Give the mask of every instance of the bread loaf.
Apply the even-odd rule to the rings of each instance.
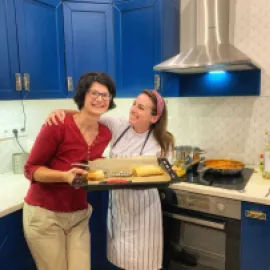
[[[160,175],[164,174],[164,172],[160,167],[153,165],[141,165],[143,166],[139,166],[133,167],[132,172],[133,176],[141,177],[152,176]]]
[[[105,177],[103,170],[90,170],[88,173],[88,181],[99,181],[104,179]]]

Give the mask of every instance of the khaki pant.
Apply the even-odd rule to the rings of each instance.
[[[69,213],[64,213],[54,212],[40,207],[28,205],[27,203],[24,203],[23,214],[23,220],[24,234],[29,247],[37,266],[38,270],[90,270],[90,235],[88,225],[88,221],[93,211],[90,205],[87,209]]]

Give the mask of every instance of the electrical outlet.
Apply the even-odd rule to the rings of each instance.
[[[28,135],[26,131],[23,130],[23,128],[11,127],[7,128],[4,128],[4,130],[1,130],[0,133],[0,140],[4,140],[8,139],[13,138],[15,137],[13,131],[13,129],[17,129],[18,131],[18,137],[26,137]]]

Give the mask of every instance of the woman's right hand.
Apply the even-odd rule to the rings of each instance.
[[[47,118],[45,122],[47,124],[50,126],[53,125],[58,125],[58,122],[62,122],[63,124],[66,114],[64,110],[60,110],[58,109],[53,111],[52,111]]]
[[[73,181],[77,174],[82,175],[86,175],[88,172],[85,170],[78,168],[73,168],[68,171],[64,172],[64,182],[66,182],[70,184],[72,184]]]

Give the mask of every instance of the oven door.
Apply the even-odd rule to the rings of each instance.
[[[167,265],[163,268],[171,270],[186,270],[190,269],[203,270],[227,270],[226,264],[226,249],[226,240],[228,236],[226,228],[228,220],[224,218],[198,212],[191,210],[182,209],[177,207],[169,207],[172,209],[163,211],[164,219],[164,242],[165,246],[164,255],[164,260]],[[183,249],[197,258],[197,267],[192,267],[179,263],[176,257],[172,258],[170,250],[170,246],[176,246],[180,249]],[[238,269],[236,268],[232,268],[229,270]],[[175,257],[175,252],[173,252],[173,253]]]

